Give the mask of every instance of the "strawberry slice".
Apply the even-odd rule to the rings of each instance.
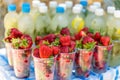
[[[46,45],[41,45],[39,49],[39,52],[40,58],[50,58],[53,54],[53,49],[50,47]]]
[[[71,42],[71,38],[68,34],[67,36],[61,36],[60,38],[60,42],[62,46],[69,46]]]

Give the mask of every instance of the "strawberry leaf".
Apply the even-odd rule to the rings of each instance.
[[[60,43],[60,42],[59,38],[56,38],[54,42],[52,42],[53,47],[54,46],[58,46]]]
[[[17,49],[21,46],[20,45],[21,40],[18,38],[15,39],[14,37],[12,40],[12,46],[16,49]]]
[[[96,43],[94,42],[89,42],[91,43],[87,43],[83,45],[84,50],[85,49],[92,50],[94,47]]]
[[[82,48],[82,38],[81,40],[77,40],[76,43],[76,48]]]

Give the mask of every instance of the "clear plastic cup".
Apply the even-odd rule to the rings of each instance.
[[[12,67],[13,69],[13,64],[12,51],[12,44],[10,43],[5,43],[6,50],[6,54],[8,59],[8,62],[11,68]]]
[[[60,54],[58,57],[57,55],[56,66],[57,80],[71,80],[72,70],[74,65],[75,53],[74,52],[72,53],[60,53]]]
[[[32,56],[33,56],[35,71],[35,76],[36,80],[54,80],[54,74],[55,66],[55,62],[54,58],[39,58],[34,55],[34,52]]]
[[[100,46],[96,45],[95,50],[93,56],[93,71],[99,73],[107,72],[106,71],[109,65],[110,58],[113,45],[105,46]]]
[[[78,76],[83,77],[87,77],[88,76],[91,69],[92,64],[91,61],[92,63],[93,50],[82,49],[78,49],[78,52],[76,53],[75,62],[75,75]]]
[[[30,71],[30,58],[32,50],[33,49],[12,49],[13,55],[14,71],[17,78],[24,78],[29,77]]]

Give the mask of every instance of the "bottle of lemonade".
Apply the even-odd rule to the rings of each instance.
[[[16,5],[12,4],[11,3],[8,7],[8,12],[5,16],[4,21],[5,32],[5,36],[7,36],[7,33],[9,29],[14,28],[18,28],[18,14],[16,12]]]

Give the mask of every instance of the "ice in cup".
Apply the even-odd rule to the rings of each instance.
[[[96,73],[101,73],[106,71],[109,65],[110,58],[113,45],[106,46],[102,46],[96,45],[95,50],[93,56],[93,71],[98,72]]]
[[[35,76],[36,80],[54,80],[54,74],[55,66],[55,62],[54,57],[50,58],[40,58],[35,56],[33,52],[33,56],[32,54],[33,57],[35,70]]]
[[[57,56],[56,66],[57,80],[70,80],[71,79],[72,71],[74,65],[74,61],[75,53],[74,52],[72,53],[60,53],[58,57]]]
[[[30,61],[31,51],[33,50],[29,49],[12,49],[13,55],[14,71],[17,78],[25,78],[29,76],[30,72],[30,67],[29,69],[30,65]]]
[[[6,54],[8,59],[8,64],[9,62],[10,67],[13,67],[13,63],[12,52],[12,44],[10,43],[5,43],[6,50]]]
[[[91,63],[93,54],[93,50],[82,49],[78,49],[77,54],[76,52],[75,63],[75,75],[78,76],[83,77],[87,77],[88,76],[91,69],[92,64]]]

